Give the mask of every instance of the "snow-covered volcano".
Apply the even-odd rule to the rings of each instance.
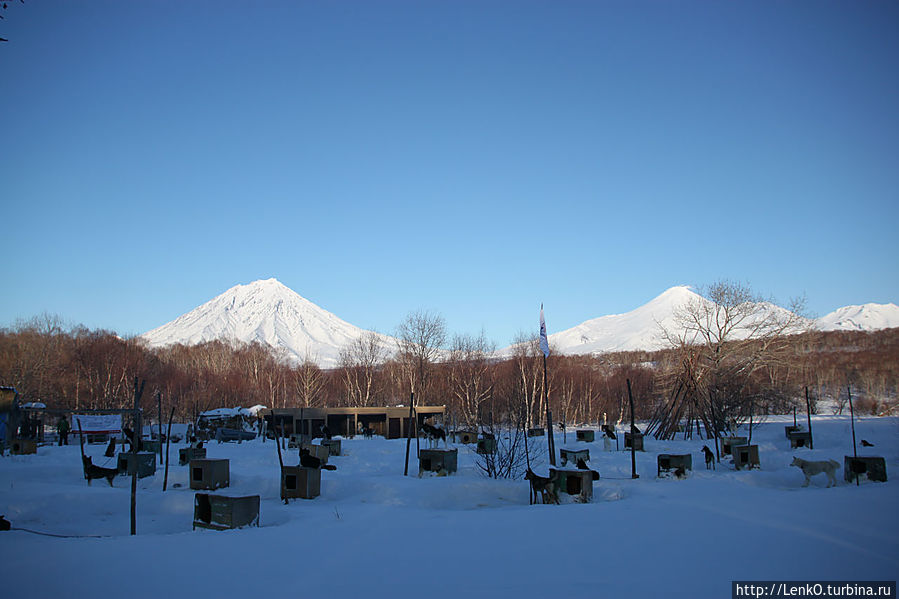
[[[899,306],[892,303],[882,304],[869,303],[862,305],[851,305],[840,308],[818,319],[818,328],[825,331],[838,330],[867,331],[899,327]]]
[[[299,362],[308,358],[325,368],[337,365],[341,349],[367,332],[339,318],[301,296],[275,279],[271,278],[233,287],[211,300],[170,322],[141,336],[152,346],[161,346],[178,343],[191,345],[213,340],[225,340],[243,343],[257,342],[285,352],[289,360]],[[389,337],[383,336],[385,344],[391,341]]]

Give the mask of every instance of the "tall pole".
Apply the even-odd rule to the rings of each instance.
[[[162,410],[161,393],[157,390],[156,396],[158,405],[158,432],[157,439],[159,442],[159,455],[160,465],[164,464],[163,459],[162,432]]]
[[[635,424],[633,400],[630,380],[626,378],[630,408],[631,424],[631,451],[632,473],[632,479],[640,478],[636,471],[635,445],[635,441],[634,437],[635,433]]]
[[[414,417],[413,407],[414,401],[414,391],[410,393],[409,424],[407,428],[407,439],[405,457],[404,476],[408,476],[409,455],[411,447],[411,441],[412,421]]]
[[[547,394],[547,369],[546,356],[544,353],[543,358],[543,386],[542,390],[546,413],[546,423],[548,448],[549,452],[550,462],[552,466],[556,465],[554,440],[553,437],[552,414],[549,404]]]
[[[854,458],[857,458],[857,448],[855,431],[854,422],[854,410],[851,397],[851,388],[847,385],[847,390],[849,403],[850,407],[851,421],[852,441],[853,445],[853,454]],[[855,475],[857,486],[859,486],[859,475],[856,473]]]
[[[136,498],[138,475],[138,449],[140,442],[142,430],[142,425],[139,404],[145,384],[145,380],[138,385],[138,378],[134,377],[134,397],[133,406],[134,430],[132,440],[132,472],[130,514],[130,535],[136,535]]]
[[[805,394],[807,410],[807,418],[809,437],[809,448],[813,450],[813,439],[811,423],[810,406],[810,402],[808,388],[806,385],[805,390]]]

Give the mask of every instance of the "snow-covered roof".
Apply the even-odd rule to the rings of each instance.
[[[255,415],[258,410],[257,408],[264,409],[266,406],[255,406],[252,408],[248,409],[240,407],[228,408],[219,408],[203,412],[199,415],[209,418],[226,418],[239,416],[250,417],[255,417]]]
[[[41,402],[29,402],[20,406],[24,409],[44,409],[48,406]]]

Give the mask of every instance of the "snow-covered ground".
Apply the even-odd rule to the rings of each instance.
[[[84,482],[77,442],[67,447],[44,446],[37,455],[0,457],[0,511],[15,527],[77,538],[48,537],[17,530],[0,533],[3,597],[85,596],[88,592],[136,597],[338,596],[389,597],[533,597],[564,596],[647,597],[728,597],[732,580],[897,580],[899,568],[899,418],[865,418],[856,422],[857,437],[876,444],[858,453],[886,457],[889,483],[846,484],[843,479],[843,456],[852,453],[849,417],[818,416],[814,418],[815,449],[790,450],[782,426],[793,418],[772,418],[752,431],[761,453],[761,470],[737,471],[726,461],[706,472],[700,451],[704,441],[646,441],[646,451],[637,455],[639,480],[630,479],[630,453],[602,451],[603,442],[577,443],[569,432],[567,446],[590,448],[591,466],[601,473],[592,502],[529,506],[526,480],[492,481],[479,475],[472,447],[459,445],[459,472],[447,477],[402,477],[404,440],[344,439],[344,456],[330,459],[339,469],[322,473],[322,495],[314,500],[280,501],[277,454],[274,443],[208,444],[208,457],[230,459],[231,486],[219,493],[261,496],[261,527],[223,532],[192,529],[194,492],[189,489],[187,467],[177,466],[177,446],[173,446],[168,491],[162,492],[163,471],[139,481],[137,536],[129,536],[130,477],[118,477],[112,489],[102,480]],[[809,459],[834,459],[841,463],[838,487],[827,489],[825,475],[813,478],[810,488],[802,488],[803,474],[789,465],[794,454]],[[695,470],[684,480],[655,478],[657,453],[692,453]],[[103,445],[88,446],[95,464],[104,465]],[[285,463],[297,464],[296,450],[285,452]]]

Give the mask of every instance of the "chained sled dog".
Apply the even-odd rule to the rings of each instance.
[[[805,477],[804,487],[808,486],[810,482],[810,477],[818,474],[825,473],[828,477],[828,482],[827,487],[836,486],[837,482],[835,476],[836,470],[840,468],[840,464],[834,460],[820,461],[810,461],[795,457],[790,465],[801,469]]]

